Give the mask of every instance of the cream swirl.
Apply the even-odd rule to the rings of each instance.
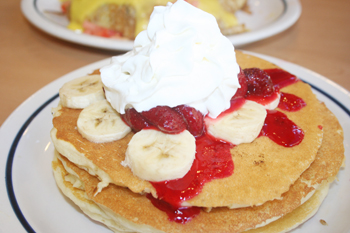
[[[169,3],[165,6],[158,6],[154,8],[147,30],[143,31],[136,37],[133,50],[123,55],[113,57],[111,64],[101,69],[101,76],[105,89],[106,98],[119,113],[124,114],[126,108],[133,107],[139,112],[148,110],[156,106],[163,105],[173,107],[184,104],[194,107],[205,115],[215,118],[223,111],[230,107],[230,100],[240,86],[238,80],[239,67],[236,61],[234,48],[231,42],[222,35],[216,21],[215,17],[189,4],[182,0],[178,0],[175,4]]]

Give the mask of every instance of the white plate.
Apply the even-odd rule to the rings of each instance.
[[[238,12],[237,16],[240,22],[244,23],[250,31],[248,32],[228,37],[235,47],[261,40],[279,33],[293,25],[298,19],[301,13],[301,5],[299,0],[270,0],[266,1],[256,0],[249,0],[249,4],[252,14],[248,14],[243,12]],[[22,11],[27,19],[33,24],[42,30],[51,35],[67,41],[93,47],[111,50],[120,50],[124,51],[132,49],[133,41],[118,39],[110,39],[83,34],[76,33],[66,28],[68,22],[65,16],[46,12],[61,12],[59,0],[22,0],[21,5]]]
[[[66,232],[110,232],[107,228],[91,220],[87,217],[66,198],[62,195],[55,183],[51,169],[51,162],[54,151],[49,135],[52,124],[51,108],[58,105],[58,89],[67,81],[86,74],[108,63],[110,59],[106,59],[79,69],[68,74],[51,83],[34,94],[16,109],[5,122],[0,129],[0,173],[6,178],[0,180],[0,233],[15,232],[48,232],[52,233]],[[339,181],[335,181],[331,186],[329,193],[317,214],[300,227],[293,231],[293,233],[304,233],[308,232],[329,233],[350,232],[350,201],[349,197],[350,189],[350,111],[350,93],[338,85],[316,73],[294,64],[278,59],[261,55],[257,55],[278,65],[299,77],[313,86],[313,90],[321,101],[325,102],[329,109],[337,116],[344,130],[345,139],[346,169],[339,172]],[[324,226],[320,223],[320,219],[325,220],[329,226]]]

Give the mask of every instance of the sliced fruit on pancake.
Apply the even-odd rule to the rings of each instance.
[[[252,101],[247,100],[239,109],[232,112],[224,113],[220,115],[215,119],[207,117],[205,119],[206,128],[208,133],[218,139],[221,139],[230,143],[237,145],[244,143],[250,143],[257,138],[264,124],[266,116],[266,112],[265,108],[261,105]]]
[[[60,101],[63,106],[76,109],[82,109],[97,101],[105,99],[101,80],[100,75],[88,75],[81,77],[77,78],[66,83],[61,87],[59,91]]]
[[[130,167],[134,175],[138,176],[140,178],[145,180],[159,182],[157,181],[171,180],[184,177],[190,169],[195,158],[196,148],[195,137],[186,130],[177,134],[166,134],[154,129],[145,129],[136,133],[129,142],[126,154],[125,161],[123,161],[123,165]]]
[[[315,213],[322,201],[327,191],[329,183],[333,181],[344,161],[343,131],[335,116],[323,105],[322,110],[322,116],[327,124],[323,125],[325,134],[323,142],[315,160],[310,166],[290,188],[288,192],[284,193],[281,200],[270,201],[260,206],[235,209],[221,208],[214,208],[208,213],[203,211],[189,222],[185,224],[179,224],[168,220],[167,214],[153,206],[148,198],[143,195],[136,194],[127,189],[112,185],[104,189],[98,195],[94,195],[99,180],[84,170],[80,169],[63,156],[57,155],[60,161],[54,160],[53,165],[54,172],[57,183],[65,195],[73,199],[76,204],[82,208],[94,209],[94,216],[98,215],[101,221],[108,225],[118,223],[119,229],[127,226],[129,230],[144,232],[194,232],[198,231],[207,232],[240,232],[258,227],[266,226],[260,229],[253,230],[252,232],[261,232],[261,230],[269,230],[266,232],[277,232],[289,230],[306,220]],[[74,188],[72,184],[64,178],[71,174],[75,175],[84,185]]]
[[[119,115],[119,113],[114,110],[107,101],[108,100],[103,99],[103,100],[93,103],[87,107],[82,110],[77,120],[77,127],[80,134],[85,138],[92,142],[96,143],[100,143],[109,142],[121,139],[125,137],[130,131],[131,133],[131,128],[126,125]]]
[[[251,143],[239,145],[233,148],[231,152],[233,157],[234,165],[233,175],[226,178],[214,180],[205,184],[200,194],[182,205],[207,207],[226,206],[233,208],[245,206],[261,205],[269,200],[279,199],[299,177],[301,173],[307,169],[314,159],[322,141],[322,130],[318,127],[323,124],[321,116],[321,105],[307,84],[300,81],[281,89],[286,93],[291,93],[303,99],[307,105],[298,112],[289,112],[278,110],[282,112],[305,132],[304,140],[295,147],[287,148],[277,144],[266,137],[259,137]],[[95,144],[83,138],[76,129],[76,121],[81,111],[62,107],[60,116],[53,118],[54,127],[51,136],[57,150],[80,167],[84,167],[92,174],[100,174],[103,188],[109,182],[126,187],[137,193],[150,192],[157,198],[156,190],[148,181],[142,180],[133,175],[130,169],[124,167],[120,164],[125,158],[126,147],[133,134],[131,133],[122,139],[111,143]],[[245,69],[248,65],[261,68],[277,68],[273,64],[255,57],[237,52],[238,63]]]

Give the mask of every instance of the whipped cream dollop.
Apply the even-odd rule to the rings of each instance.
[[[240,86],[237,77],[240,69],[236,61],[234,48],[231,42],[221,33],[217,23],[215,17],[193,6],[182,0],[178,0],[175,4],[169,3],[165,6],[156,6],[151,16],[147,30],[143,31],[136,37],[133,50],[123,55],[113,57],[111,64],[101,69],[101,77],[104,85],[106,98],[119,113],[124,114],[126,108],[134,107],[138,112],[146,111],[154,107],[164,105],[172,107],[185,104],[195,108],[205,115],[215,118],[223,111],[230,107],[230,100]]]

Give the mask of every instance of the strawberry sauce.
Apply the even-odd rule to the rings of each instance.
[[[280,89],[287,86],[299,81],[299,79],[294,75],[284,70],[275,68],[276,69],[266,69],[264,70],[270,77],[274,85],[279,87]]]
[[[225,115],[229,114],[237,110],[243,106],[246,100],[247,99],[240,97],[236,97],[238,98],[232,98],[230,101],[230,108],[222,112],[218,117],[221,117]]]
[[[175,222],[184,224],[191,220],[200,213],[200,207],[174,207],[170,204],[162,200],[154,198],[151,194],[147,194],[147,198],[151,201],[154,206],[160,210],[167,213],[168,216],[170,221],[174,221]]]
[[[214,139],[204,134],[204,135],[196,139],[196,157],[190,170],[183,178],[174,180],[159,182],[150,182],[156,188],[159,200],[157,200],[157,207],[158,209],[160,205],[162,210],[165,209],[171,221],[182,222],[189,221],[192,217],[186,214],[180,216],[176,213],[179,209],[183,210],[185,207],[181,207],[181,203],[192,198],[200,193],[205,183],[215,179],[228,177],[232,175],[234,167],[230,150],[233,146],[230,144]],[[189,208],[185,208],[187,213],[197,213]],[[151,203],[156,202],[154,199]]]
[[[281,96],[280,101],[278,107],[279,108],[286,111],[293,112],[298,111],[304,107],[306,106],[306,104],[303,99],[292,94],[286,93],[281,92]]]
[[[169,220],[179,223],[186,223],[192,219],[200,213],[200,207],[181,207],[183,202],[192,198],[199,194],[206,182],[216,179],[232,176],[234,167],[230,150],[234,145],[213,138],[204,132],[198,122],[204,121],[195,121],[201,115],[194,110],[184,106],[173,108],[184,117],[188,130],[195,129],[190,131],[196,138],[196,157],[189,172],[184,177],[180,179],[158,182],[150,182],[157,191],[158,199],[153,198],[149,193],[147,197],[155,207],[167,213]],[[299,80],[296,76],[280,69],[272,69],[262,70],[255,68],[241,70],[239,80],[241,87],[236,95],[231,100],[231,107],[220,115],[228,114],[240,108],[244,103],[246,99],[252,100],[261,104],[265,104],[275,99],[279,91],[279,89],[294,83]],[[286,147],[292,147],[300,144],[304,137],[304,132],[283,113],[276,110],[267,110],[267,116],[261,132],[259,136],[266,136],[279,145]],[[286,93],[281,93],[281,99],[278,107],[283,110],[292,112],[302,109],[306,104],[302,99],[294,95]],[[146,118],[146,122],[141,122],[141,127],[133,127],[142,129],[142,125],[146,126],[148,121],[160,128],[151,118],[157,119],[154,115],[142,112],[142,115]],[[129,124],[141,116],[129,113],[123,119]],[[181,125],[181,124],[177,123],[176,126]]]
[[[265,97],[260,97],[252,95],[246,97],[247,101],[248,100],[254,101],[262,105],[266,105],[270,103],[276,99],[277,97],[278,99],[278,92],[275,92],[269,96]]]
[[[304,133],[300,127],[298,127],[295,123],[288,119],[288,118],[284,113],[274,110],[268,110],[264,125],[262,129],[261,135],[269,137],[273,141],[279,145],[286,147],[292,147],[300,144],[304,137]]]

